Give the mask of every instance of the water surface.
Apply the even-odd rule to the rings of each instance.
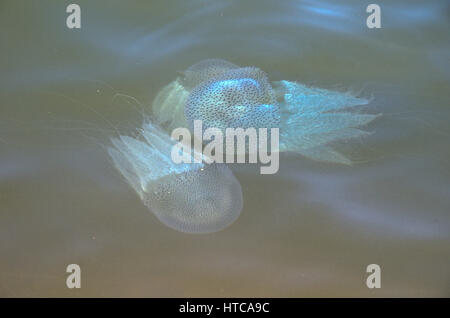
[[[77,1],[82,11],[82,30],[70,30],[65,27],[65,2],[11,0],[0,3],[0,179],[0,296],[270,296],[275,297],[345,296],[450,296],[450,122],[449,6],[446,1],[381,1],[383,29],[369,30],[366,26],[365,2],[357,1],[210,1],[206,0],[146,1]],[[232,166],[243,188],[244,209],[240,218],[226,230],[209,235],[189,235],[166,228],[147,209],[111,165],[103,146],[112,134],[135,130],[159,89],[174,79],[179,71],[205,58],[222,58],[240,65],[254,65],[266,71],[272,80],[291,80],[331,89],[350,89],[375,99],[363,110],[373,113],[381,112],[385,115],[367,128],[375,133],[361,141],[340,145],[357,163],[352,167],[312,162],[299,156],[282,154],[278,175],[260,175],[256,167]],[[365,284],[367,264],[378,263],[382,269],[382,289],[370,291]],[[67,290],[65,267],[74,262],[82,267],[82,289]]]

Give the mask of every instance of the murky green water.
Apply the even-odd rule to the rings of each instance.
[[[450,77],[449,4],[445,1],[379,1],[382,11],[382,29],[367,29],[365,3],[358,1],[186,1],[77,1],[82,11],[82,30],[68,30],[65,25],[67,3],[63,1],[15,1],[0,2],[0,216],[0,296],[344,296],[450,296],[450,108]],[[176,77],[177,72],[200,60],[215,57],[241,64],[263,68],[273,80],[291,80],[326,88],[350,89],[375,98],[365,111],[385,115],[367,128],[376,133],[361,141],[340,146],[359,163],[352,167],[312,162],[299,156],[282,154],[278,175],[259,175],[259,169],[247,165],[232,167],[243,188],[244,209],[240,218],[224,231],[206,235],[186,235],[163,226],[145,207],[112,166],[102,146],[115,131],[126,132],[137,128],[157,91]],[[78,263],[82,270],[82,289],[70,290],[65,286],[67,264]],[[370,290],[365,286],[367,264],[378,263],[382,270],[382,289]]]

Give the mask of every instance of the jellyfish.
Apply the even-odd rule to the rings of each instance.
[[[257,67],[241,67],[222,59],[208,59],[192,65],[174,81],[162,89],[153,102],[152,108],[158,122],[169,130],[179,127],[192,128],[194,120],[202,120],[204,130],[208,128],[218,128],[222,130],[229,128],[279,128],[280,137],[279,144],[279,151],[296,153],[313,160],[351,165],[352,161],[341,153],[333,149],[332,144],[337,141],[343,141],[371,135],[360,128],[377,118],[381,114],[369,114],[360,112],[356,106],[367,105],[370,101],[347,92],[340,92],[309,86],[286,80],[270,82],[266,73]]]
[[[240,215],[243,205],[242,192],[240,184],[230,169],[225,164],[206,164],[206,159],[200,163],[184,163],[176,164],[172,161],[171,152],[175,143],[162,129],[152,122],[145,122],[137,137],[123,136],[111,139],[113,145],[108,148],[109,154],[116,168],[139,196],[143,203],[162,223],[175,230],[188,233],[209,233],[221,230],[233,223]]]

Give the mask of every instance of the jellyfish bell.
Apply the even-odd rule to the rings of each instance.
[[[192,233],[207,233],[216,232],[229,226],[238,218],[242,209],[242,197],[241,186],[229,168],[220,164],[211,164],[202,169],[187,171],[181,174],[168,175],[149,185],[143,197],[143,201],[158,218],[164,224],[178,231]]]
[[[113,146],[108,149],[109,154],[115,166],[139,196],[143,202],[160,221],[169,227],[178,231],[190,233],[208,233],[220,231],[230,225],[239,217],[243,205],[242,190],[239,182],[227,166],[219,164],[191,163],[175,164],[171,158],[171,150],[175,143],[163,130],[151,123],[145,123],[138,138],[121,136],[112,140]]]
[[[272,88],[265,73],[258,68],[252,67],[246,67],[229,70],[211,79],[200,84],[191,91],[186,101],[185,110],[185,118],[192,129],[194,120],[203,120],[204,129],[211,128],[218,128],[224,131],[227,128],[271,128],[279,126],[279,111]]]

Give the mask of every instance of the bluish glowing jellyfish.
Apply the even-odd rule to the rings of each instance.
[[[297,153],[314,160],[347,164],[351,164],[350,160],[329,146],[333,142],[365,136],[369,133],[358,128],[374,120],[378,115],[360,113],[354,107],[368,104],[369,100],[346,93],[311,87],[288,81],[270,82],[263,71],[255,67],[241,67],[221,59],[208,59],[195,64],[186,70],[183,75],[162,89],[154,101],[153,110],[158,122],[170,130],[179,127],[192,128],[193,120],[202,120],[204,129],[211,127],[222,129],[229,127],[279,128],[280,134],[280,151]]]
[[[171,228],[182,232],[195,233],[206,233],[215,232],[223,229],[232,223],[239,217],[243,204],[241,188],[240,184],[228,167],[222,164],[184,163],[176,164],[172,161],[171,154],[172,148],[175,143],[167,134],[155,125],[149,122],[144,124],[138,137],[121,136],[112,140],[113,147],[107,148],[115,166],[139,196],[143,202],[156,216],[161,222]]]
[[[247,128],[251,127],[258,128],[272,128],[280,126],[280,110],[272,88],[265,73],[257,68],[248,67],[242,68],[231,69],[202,82],[191,91],[186,101],[185,108],[185,117],[191,129],[195,120],[202,120],[204,129],[212,127],[225,131],[226,128],[236,127]]]
[[[292,151],[314,160],[332,162],[344,164],[351,164],[350,160],[340,153],[332,149],[329,144],[333,142],[352,139],[369,135],[371,133],[358,128],[369,123],[379,116],[379,114],[366,114],[353,110],[352,107],[369,104],[369,100],[356,97],[349,93],[344,93],[318,88],[310,87],[297,83],[286,81],[272,83],[281,97],[280,103],[281,115],[280,138],[280,151]]]

